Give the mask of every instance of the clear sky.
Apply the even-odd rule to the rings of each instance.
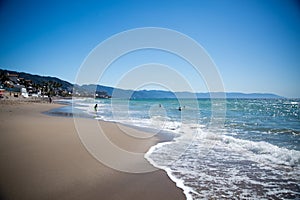
[[[226,91],[231,92],[265,92],[274,93],[288,97],[300,97],[300,4],[296,1],[286,0],[231,0],[217,1],[213,0],[205,1],[148,0],[130,1],[123,0],[91,1],[55,1],[1,0],[0,5],[0,27],[1,31],[0,44],[0,68],[27,72],[35,74],[54,76],[73,82],[81,64],[90,51],[103,41],[113,35],[129,29],[144,27],[160,27],[172,29],[187,35],[195,40],[204,47],[217,66],[223,80]],[[101,84],[114,86],[119,75],[137,65],[150,62],[161,62],[174,67],[179,71],[187,73],[194,85],[202,85],[193,74],[182,61],[175,62],[177,58],[171,58],[172,56],[156,51],[145,51],[120,59],[101,81]],[[203,86],[198,86],[196,90],[204,91]],[[124,68],[118,68],[118,64],[128,66]]]

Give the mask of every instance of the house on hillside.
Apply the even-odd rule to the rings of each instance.
[[[27,98],[29,95],[28,91],[26,87],[28,87],[31,92],[33,91],[32,88],[32,81],[30,80],[26,80],[23,78],[19,78],[19,75],[17,74],[12,74],[8,73],[6,74],[7,80],[4,82],[5,90],[10,93],[8,94],[11,96],[17,97],[21,96]]]
[[[27,96],[29,96],[27,91],[25,87],[26,86],[20,85],[14,85],[14,87],[8,88],[6,88],[6,91],[9,92],[10,96],[18,97],[21,96],[27,98],[29,97]]]
[[[95,92],[95,98],[107,99],[112,97],[108,95],[107,92],[103,91],[99,91]]]
[[[19,78],[17,74],[8,74],[10,73],[7,74],[9,81],[10,81],[15,84],[17,84],[19,82]]]
[[[7,77],[5,81],[3,83],[5,87],[9,87],[10,88],[14,87],[15,84],[18,84],[19,81],[18,76],[17,74],[11,74],[7,73],[6,76]]]

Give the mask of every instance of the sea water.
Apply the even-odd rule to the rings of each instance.
[[[162,131],[167,131],[175,135],[172,141],[160,143],[150,148],[145,157],[153,165],[166,171],[172,180],[176,182],[177,186],[183,188],[187,199],[300,199],[300,119],[299,115],[300,99],[228,99],[224,100],[198,99],[141,99],[137,100],[119,99],[80,99],[73,102],[75,108],[97,119],[117,122],[140,127],[157,129],[157,135]],[[214,117],[213,108],[219,108],[214,105],[224,103],[222,108],[224,112],[221,122],[218,126],[211,126]],[[93,106],[98,103],[98,110],[96,115]]]

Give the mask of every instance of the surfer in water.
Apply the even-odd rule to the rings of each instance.
[[[95,112],[97,112],[97,109],[98,105],[96,103],[94,107]]]

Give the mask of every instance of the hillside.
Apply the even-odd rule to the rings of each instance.
[[[27,80],[31,80],[33,83],[38,84],[43,84],[43,82],[48,82],[50,81],[55,82],[61,84],[61,88],[68,91],[72,91],[74,85],[68,82],[55,77],[46,76],[34,75],[28,73],[20,72],[15,71],[7,70],[0,69],[0,74],[4,73],[15,74],[16,74],[20,77],[18,78],[23,78]]]

